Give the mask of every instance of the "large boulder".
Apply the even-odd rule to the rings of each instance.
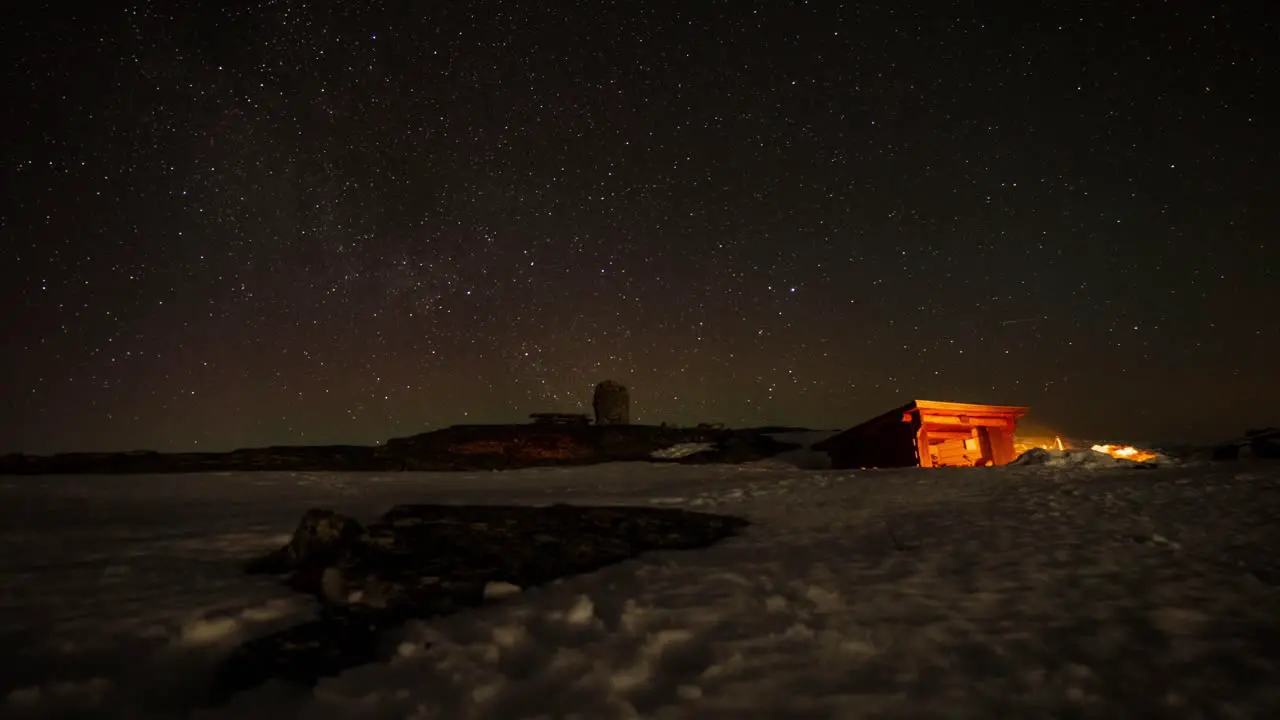
[[[367,537],[365,530],[358,521],[327,509],[310,509],[305,512],[287,545],[263,557],[252,560],[246,565],[246,571],[252,573],[277,573],[319,571],[334,565],[351,554],[354,547]]]

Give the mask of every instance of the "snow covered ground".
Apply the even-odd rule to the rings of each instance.
[[[1093,717],[1280,717],[1280,571],[1272,551],[1280,545],[1280,464],[1257,462],[1176,466],[1151,470],[1059,466],[887,471],[814,470],[803,452],[783,460],[737,467],[630,464],[478,474],[220,474],[173,476],[0,478],[0,717],[394,718]],[[237,641],[310,617],[312,602],[238,571],[242,559],[282,545],[305,507],[327,506],[367,519],[407,502],[636,504],[680,507],[745,516],[754,522],[743,535],[703,551],[660,553],[507,597],[477,610],[408,626],[389,641],[397,650],[391,663],[354,669],[307,692],[266,686],[214,711],[191,708],[213,665]]]

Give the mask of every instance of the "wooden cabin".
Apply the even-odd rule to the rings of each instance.
[[[1004,465],[1015,459],[1014,440],[1017,419],[1028,412],[1026,407],[1004,406],[914,400],[909,403],[813,445],[813,449],[828,453],[834,468],[957,467]]]

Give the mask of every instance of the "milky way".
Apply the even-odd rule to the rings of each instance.
[[[1280,394],[1276,371],[1278,120],[1267,100],[1280,82],[1269,5],[1113,4],[1090,10],[933,3],[313,3],[267,2],[23,6],[2,23],[5,90],[0,284],[5,351],[0,358],[0,451],[226,448],[277,443],[370,442],[458,422],[522,421],[530,412],[583,409],[597,380],[616,379],[631,387],[633,422],[846,426],[913,398],[1031,405],[1034,422],[1073,436],[1192,439],[1234,434],[1267,418]]]

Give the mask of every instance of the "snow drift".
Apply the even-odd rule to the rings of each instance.
[[[1113,472],[1087,465],[809,472],[768,462],[733,466],[634,463],[493,473],[414,474],[271,473],[156,476],[26,478],[0,481],[0,711],[6,717],[222,718],[813,717],[1270,717],[1280,709],[1280,619],[1273,610],[1280,582],[1280,469],[1263,461],[1159,467],[1143,472]],[[199,710],[193,704],[214,665],[240,640],[310,619],[316,609],[272,582],[240,574],[241,561],[282,545],[302,508],[324,505],[359,518],[374,518],[397,503],[650,504],[744,516],[753,523],[739,536],[704,551],[650,554],[594,573],[515,593],[496,592],[481,609],[407,626],[387,640],[388,661],[349,670],[305,691],[271,685],[237,696],[227,708]]]

